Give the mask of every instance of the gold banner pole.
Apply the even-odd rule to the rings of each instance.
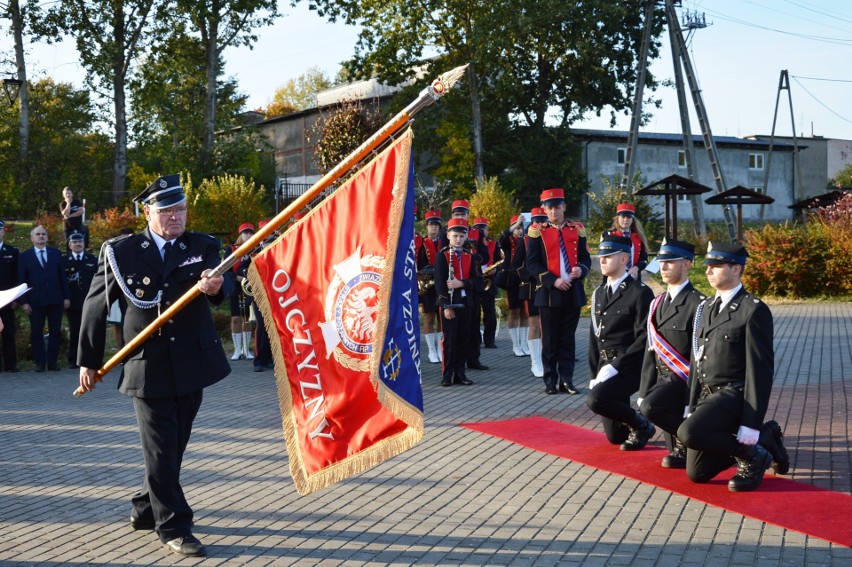
[[[463,65],[441,75],[419,93],[418,97],[320,179],[309,189],[272,219],[263,227],[222,261],[208,276],[213,277],[222,275],[235,265],[240,258],[247,255],[289,220],[294,214],[308,205],[311,201],[396,132],[406,125],[416,113],[432,104],[449,91],[461,78],[466,71],[468,65]],[[95,383],[102,381],[106,374],[121,363],[127,356],[141,345],[170,319],[202,293],[195,285],[108,360],[95,374]],[[74,392],[74,396],[79,397],[86,392],[79,386]]]

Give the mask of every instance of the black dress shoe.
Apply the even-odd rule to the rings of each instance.
[[[547,387],[545,391],[546,394],[549,395],[554,395],[558,393],[556,388],[554,387]]]
[[[45,371],[45,370],[44,366],[38,366],[35,368],[35,372],[40,373]]]
[[[559,388],[560,391],[570,393],[568,394],[575,395],[580,393],[575,387],[572,382],[564,382],[560,383]]]
[[[772,468],[775,475],[789,473],[790,463],[789,456],[783,443],[783,435],[780,426],[774,419],[763,424],[760,430],[759,443],[768,451],[772,458]]]
[[[487,370],[490,368],[489,367],[479,362],[476,362],[472,364],[468,363],[467,367],[470,369],[477,370]]]
[[[48,365],[47,369],[50,371],[58,371],[59,369],[57,365],[55,364],[53,365]]]
[[[16,367],[11,368],[7,369],[6,368],[6,372],[16,373],[21,371]]]
[[[455,384],[466,385],[472,385],[473,381],[464,376],[460,376],[462,377],[457,377],[453,380]]]
[[[131,515],[130,522],[131,528],[135,530],[142,530],[147,531],[154,530],[155,526],[155,522],[153,518],[138,518]]]
[[[444,387],[449,387],[452,385],[452,381],[447,379],[443,379],[441,383],[441,386]]]
[[[191,535],[177,538],[164,542],[164,545],[174,552],[185,556],[200,557],[205,556],[206,552],[204,547],[198,539]]]
[[[485,343],[484,348],[491,349],[496,349],[498,348],[497,345],[492,343],[493,344],[486,344]]]
[[[631,429],[627,440],[621,444],[620,449],[623,451],[636,451],[642,449],[653,436],[656,432],[656,430],[652,423],[642,416],[640,415],[641,419],[641,423],[639,427],[635,429]]]

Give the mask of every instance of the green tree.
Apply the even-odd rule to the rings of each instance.
[[[60,190],[67,185],[73,188],[76,196],[86,198],[89,211],[104,206],[111,201],[110,180],[111,142],[105,135],[95,133],[96,111],[86,90],[75,90],[71,84],[56,83],[51,79],[43,79],[29,86],[31,130],[29,156],[33,166],[26,177],[20,181],[15,179],[17,148],[18,108],[0,104],[0,198],[4,215],[33,215],[40,210],[55,212],[61,199]]]
[[[74,38],[81,63],[87,71],[86,82],[99,95],[113,104],[114,153],[112,169],[112,198],[114,205],[124,196],[127,170],[127,146],[128,138],[127,121],[126,82],[132,74],[134,62],[153,38],[149,33],[153,21],[169,21],[170,3],[166,0],[61,0],[50,12],[45,24],[54,26],[57,31],[69,34]]]
[[[220,75],[222,53],[226,48],[236,46],[251,46],[257,38],[253,31],[259,27],[271,24],[279,15],[276,0],[176,0],[177,12],[189,21],[191,31],[197,34],[204,48],[205,76],[203,134],[199,158],[202,170],[212,170],[215,134],[217,123],[217,81]],[[182,25],[174,28],[173,33],[179,34],[185,33]]]
[[[834,178],[829,179],[827,186],[828,190],[843,189],[848,189],[852,188],[852,164],[850,164],[838,171]]]
[[[309,141],[315,146],[315,155],[319,172],[324,173],[332,169],[381,127],[383,123],[381,115],[377,110],[369,110],[361,101],[346,101],[332,108],[329,112],[323,113],[309,134]]]
[[[316,107],[316,97],[317,93],[332,86],[332,82],[319,67],[314,66],[309,68],[295,79],[291,78],[282,86],[276,90],[272,100],[266,110],[267,117],[274,116],[279,116],[306,109]]]

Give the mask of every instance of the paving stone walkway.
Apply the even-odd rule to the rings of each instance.
[[[209,549],[206,559],[184,559],[165,551],[150,532],[135,532],[129,528],[129,498],[140,484],[141,456],[131,402],[115,390],[115,374],[95,391],[77,400],[70,395],[77,383],[75,371],[0,374],[0,565],[441,565],[708,565],[713,566],[852,565],[851,549],[750,519],[631,480],[534,451],[459,427],[462,422],[539,415],[600,431],[599,421],[585,408],[583,396],[544,396],[542,382],[530,376],[528,358],[514,358],[505,327],[498,337],[499,350],[482,350],[489,371],[469,373],[475,386],[440,388],[438,366],[424,362],[423,377],[427,429],[424,441],[414,449],[359,476],[308,496],[298,496],[289,476],[272,372],[252,373],[250,362],[234,362],[232,376],[207,390],[183,468],[183,483],[196,515],[196,533]],[[775,305],[776,378],[769,414],[782,425],[793,462],[791,478],[847,494],[852,493],[849,443],[852,376],[852,304]],[[578,372],[574,383],[587,389],[586,346],[589,320],[583,319],[578,334]]]

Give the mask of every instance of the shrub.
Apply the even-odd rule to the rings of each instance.
[[[88,224],[90,241],[90,248],[95,251],[99,250],[102,243],[110,238],[117,236],[122,228],[129,228],[135,232],[145,229],[146,221],[144,215],[136,216],[133,212],[128,209],[120,210],[116,207],[94,213]]]
[[[265,188],[256,186],[251,179],[235,175],[225,174],[204,181],[196,186],[189,175],[181,182],[187,195],[187,201],[189,210],[188,227],[195,231],[222,236],[232,241],[236,239],[238,226],[246,221],[255,224],[269,214],[264,202]]]
[[[59,249],[64,252],[66,247],[64,232],[64,221],[59,213],[49,213],[41,210],[36,216],[33,222],[33,227],[40,225],[45,228],[48,234],[48,244]],[[29,230],[27,236],[27,241],[30,242]]]
[[[501,187],[496,177],[492,177],[476,183],[476,191],[470,199],[471,208],[469,221],[472,226],[476,217],[485,217],[489,222],[489,234],[492,238],[496,238],[509,226],[509,222],[512,216],[521,212],[520,207],[511,193]]]

